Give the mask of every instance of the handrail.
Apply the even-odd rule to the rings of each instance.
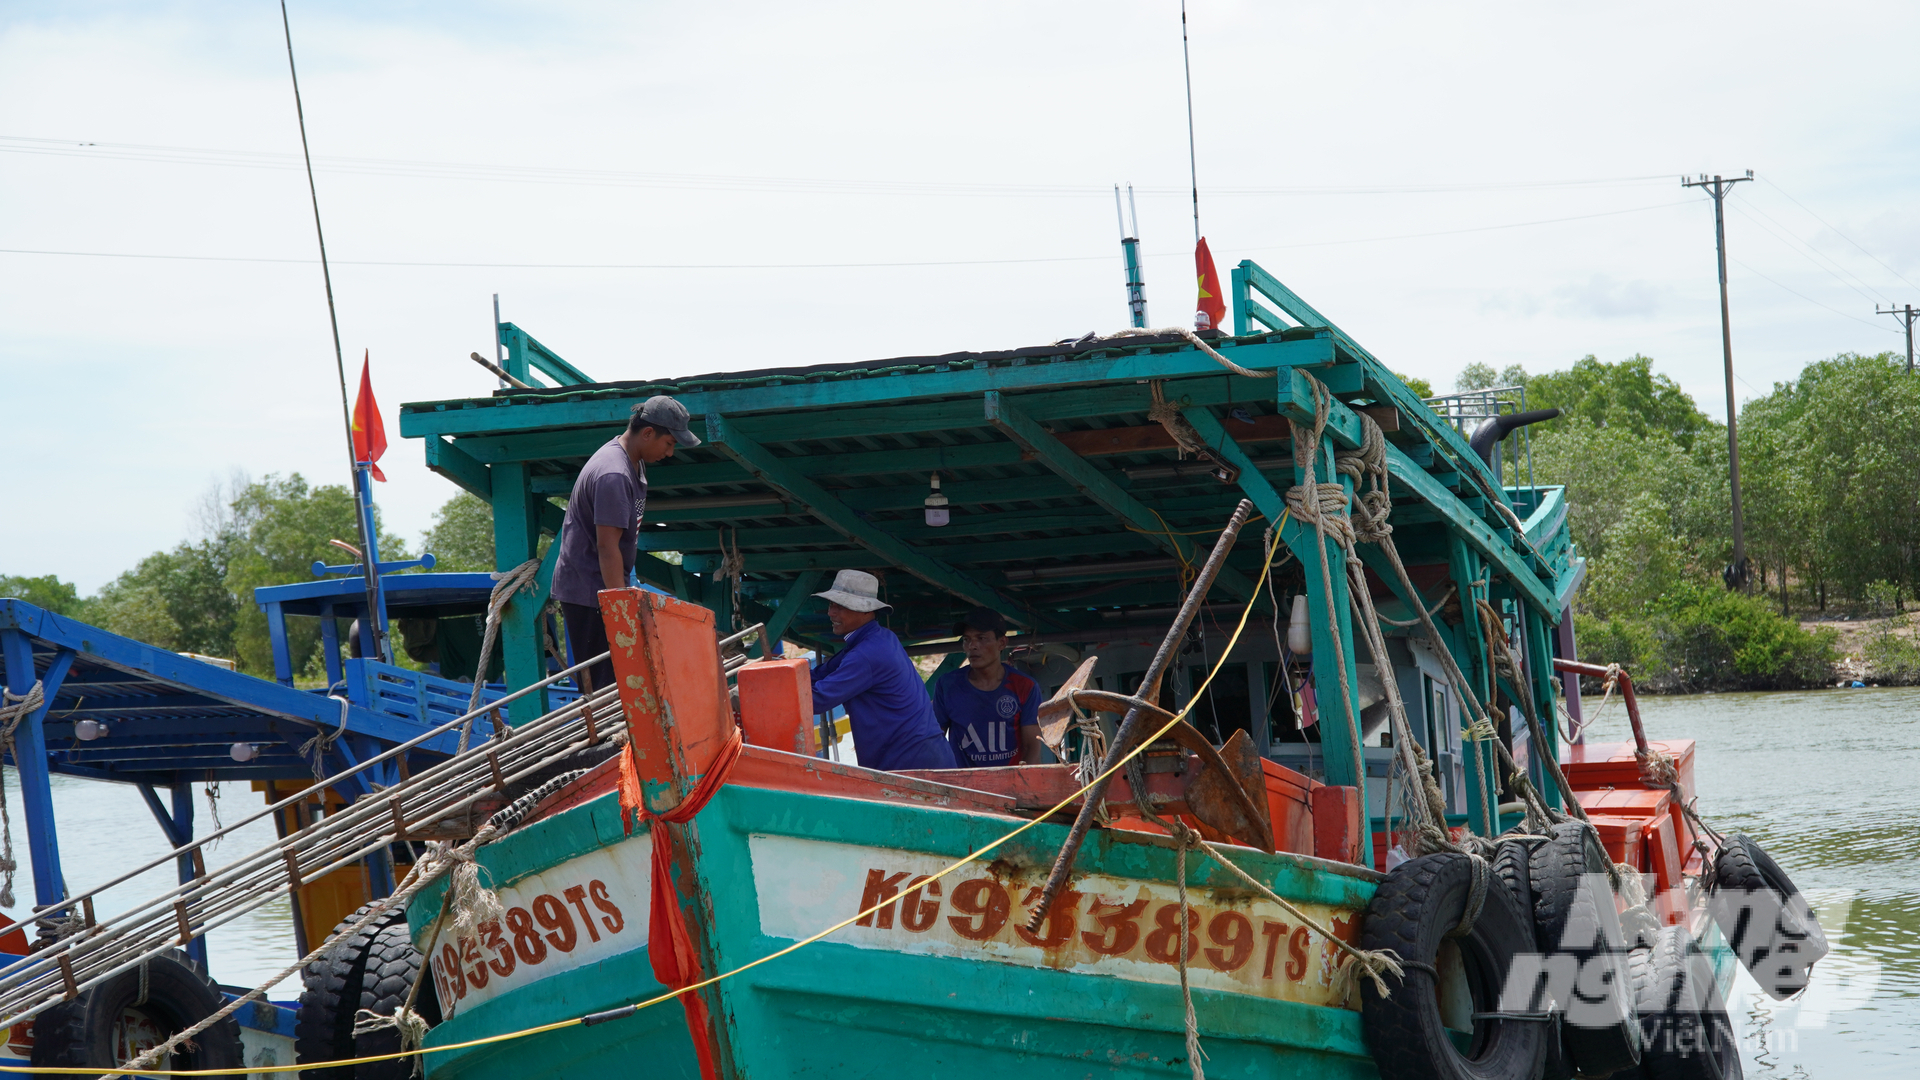
[[[1643,759],[1651,752],[1638,707],[1637,698],[1631,677],[1627,671],[1619,665],[1605,666],[1557,658],[1552,662],[1556,671],[1574,673],[1604,680],[1617,680],[1628,715],[1636,744],[1636,756]]]
[[[91,907],[91,901],[98,895],[139,875],[183,857],[194,857],[202,847],[243,827],[304,800],[309,796],[373,766],[385,762],[459,726],[609,658],[609,650],[466,713],[337,774],[320,781],[257,812],[207,835],[180,846],[157,858],[88,891],[44,907],[23,918],[0,927],[0,936],[64,911],[72,911],[78,906]]]

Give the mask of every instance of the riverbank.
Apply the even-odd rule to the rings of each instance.
[[[1838,658],[1834,665],[1836,683],[1847,685],[1858,682],[1871,686],[1920,686],[1920,612],[1910,612],[1889,617],[1845,616],[1822,619],[1801,618],[1800,625],[1811,633],[1831,633]]]

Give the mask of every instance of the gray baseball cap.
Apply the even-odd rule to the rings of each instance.
[[[690,448],[701,444],[701,439],[689,430],[690,418],[688,410],[673,397],[665,395],[656,395],[632,409],[641,421],[672,432],[679,447]]]

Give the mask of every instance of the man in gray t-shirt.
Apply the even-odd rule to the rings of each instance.
[[[574,662],[609,650],[604,622],[596,603],[599,590],[625,587],[636,560],[637,534],[646,499],[645,465],[671,457],[677,447],[697,447],[701,440],[690,432],[687,408],[668,396],[660,394],[633,408],[626,431],[598,449],[581,469],[569,497],[550,594],[560,602]],[[613,685],[611,660],[590,667],[578,676],[583,693]]]

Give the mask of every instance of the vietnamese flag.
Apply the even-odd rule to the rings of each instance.
[[[363,359],[363,372],[352,415],[351,433],[355,460],[370,463],[372,479],[384,482],[386,478],[377,463],[387,447],[384,427],[370,383],[370,352]]]
[[[1204,236],[1198,242],[1196,248],[1196,268],[1198,295],[1196,311],[1206,315],[1209,327],[1217,330],[1221,328],[1226,316],[1226,309],[1214,262]]]

